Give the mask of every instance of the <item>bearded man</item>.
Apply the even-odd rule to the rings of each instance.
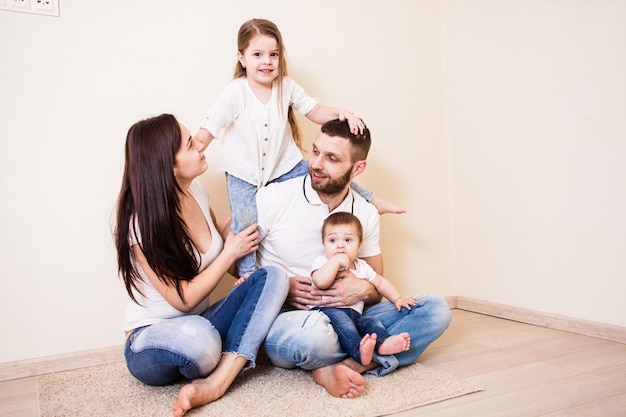
[[[382,253],[379,244],[380,228],[379,215],[375,207],[350,189],[350,182],[364,171],[371,142],[370,131],[366,126],[361,134],[352,134],[347,121],[331,120],[323,125],[312,146],[308,175],[269,185],[258,190],[256,198],[260,241],[257,258],[260,267],[271,265],[282,267],[290,277],[290,291],[283,310],[275,320],[267,336],[264,347],[273,365],[285,368],[300,368],[312,371],[313,379],[335,397],[352,398],[359,396],[364,390],[363,371],[382,376],[384,367],[377,360],[384,360],[376,356],[370,365],[363,366],[348,357],[342,350],[331,323],[324,314],[307,306],[343,306],[365,301],[364,315],[375,317],[383,323],[391,334],[409,332],[411,343],[409,350],[395,355],[401,367],[414,362],[428,346],[446,330],[451,318],[450,310],[444,298],[433,294],[417,296],[418,304],[410,310],[397,311],[392,302],[383,302],[375,287],[366,280],[357,278],[347,269],[329,289],[321,290],[311,286],[310,269],[315,258],[324,253],[321,237],[322,222],[329,214],[339,211],[350,212],[359,218],[363,227],[363,244],[358,256],[370,264],[377,273],[384,277]]]

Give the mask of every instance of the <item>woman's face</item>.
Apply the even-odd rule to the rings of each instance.
[[[208,167],[204,154],[201,150],[203,146],[197,141],[193,140],[189,130],[184,125],[180,124],[181,132],[181,142],[180,147],[175,156],[174,174],[181,187],[206,171]]]

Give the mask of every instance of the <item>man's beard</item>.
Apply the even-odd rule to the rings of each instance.
[[[348,184],[351,182],[351,174],[352,168],[350,168],[345,174],[340,177],[336,178],[327,178],[325,183],[320,183],[315,181],[311,181],[312,188],[318,192],[331,195],[337,194],[343,192]],[[311,168],[310,171],[311,177],[313,172]]]

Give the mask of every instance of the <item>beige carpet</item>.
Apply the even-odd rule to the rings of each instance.
[[[381,416],[476,392],[482,389],[441,371],[415,364],[381,378],[366,375],[366,389],[363,395],[355,399],[340,399],[332,397],[321,387],[313,382],[310,373],[299,370],[287,370],[266,366],[261,366],[239,377],[223,398],[208,405],[191,410],[186,416],[273,417],[287,416],[310,417],[368,417]],[[40,417],[76,416],[104,417],[123,416],[127,417],[170,416],[178,392],[183,383],[165,387],[150,387],[139,382],[128,373],[124,362],[87,368],[38,377]]]

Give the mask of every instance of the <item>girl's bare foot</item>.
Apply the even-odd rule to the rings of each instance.
[[[382,355],[390,355],[406,351],[410,348],[410,338],[409,333],[405,332],[397,335],[393,335],[389,337],[380,345],[378,349],[378,353]]]
[[[372,359],[376,343],[377,336],[374,332],[373,334],[366,334],[360,342],[360,356],[362,365],[369,365]]]
[[[388,213],[395,214],[401,214],[406,213],[406,209],[403,208],[381,198],[374,195],[370,203],[374,205],[377,209],[379,214],[384,214]]]
[[[325,388],[332,396],[343,398],[357,398],[364,390],[364,379],[362,375],[341,363],[335,364],[319,368],[312,371],[312,375],[315,382]]]

